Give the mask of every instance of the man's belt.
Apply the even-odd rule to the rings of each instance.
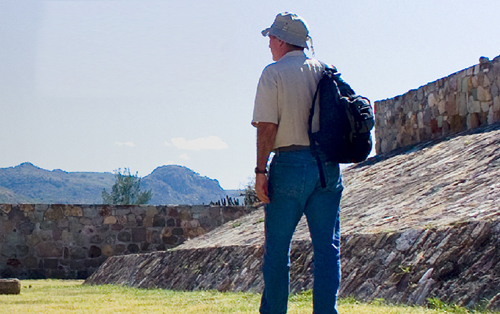
[[[309,150],[310,148],[309,146],[299,145],[291,145],[289,146],[281,147],[274,150],[275,153],[289,152],[292,151]]]

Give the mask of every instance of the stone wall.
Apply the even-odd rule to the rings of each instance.
[[[447,227],[424,229],[409,229],[402,232],[387,232],[368,234],[349,234],[342,238],[342,283],[340,291],[340,297],[353,296],[358,299],[370,301],[380,297],[392,303],[424,304],[428,298],[436,297],[445,302],[471,307],[481,302],[489,302],[492,310],[500,310],[500,221],[475,221],[460,223]],[[160,288],[182,290],[216,289],[222,291],[244,291],[261,292],[263,288],[261,268],[263,250],[261,246],[248,245],[191,249],[175,249],[171,251],[113,257],[109,259],[91,276],[86,280],[85,284],[117,284],[145,288]],[[291,258],[291,291],[296,292],[312,288],[313,255],[311,241],[297,241],[292,245]]]
[[[479,64],[455,73],[402,95],[391,99],[375,102],[376,122],[376,148],[377,154],[386,153],[395,149],[460,132],[500,121],[500,55],[491,61],[482,57]]]
[[[155,206],[71,205],[44,205],[22,204],[16,205],[0,204],[0,277],[37,278],[86,278],[98,268],[108,257],[116,255],[151,252],[175,247],[188,239],[205,233],[227,222],[249,213],[253,209],[240,206],[231,207],[201,206]]]

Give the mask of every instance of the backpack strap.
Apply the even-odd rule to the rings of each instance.
[[[316,142],[313,138],[312,131],[312,122],[313,120],[316,102],[317,97],[319,92],[319,87],[318,87],[314,95],[311,108],[310,110],[310,114],[308,124],[308,132],[310,143],[310,148],[311,154],[315,157],[317,164],[319,172],[321,185],[324,188],[326,188],[326,181],[323,168],[323,164],[318,153],[317,148]]]
[[[316,102],[318,98],[320,88],[318,82],[318,86],[314,95],[311,108],[310,110],[310,114],[308,122],[308,133],[310,142],[310,146],[311,154],[315,157],[319,171],[320,181],[322,188],[326,188],[326,180],[323,167],[323,163],[318,152],[318,148],[316,142],[313,138],[312,129],[312,124],[315,110]],[[335,78],[339,75],[337,71],[336,67],[327,65],[326,63],[319,61],[324,67],[322,78],[330,72]]]

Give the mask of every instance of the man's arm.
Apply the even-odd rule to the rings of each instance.
[[[277,124],[265,122],[259,122],[257,125],[257,169],[261,170],[265,170],[267,165],[268,159],[274,145],[278,128]],[[257,196],[263,203],[269,203],[268,189],[267,178],[266,174],[260,173],[256,175],[256,179],[255,188]]]

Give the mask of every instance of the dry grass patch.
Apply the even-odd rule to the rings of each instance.
[[[0,313],[14,314],[19,313],[46,313],[50,314],[83,313],[105,314],[110,313],[154,313],[173,314],[184,313],[189,314],[214,313],[258,313],[260,295],[249,293],[222,293],[215,291],[184,292],[159,289],[139,289],[112,285],[94,286],[82,285],[82,281],[70,280],[23,280],[21,295],[0,295]],[[470,313],[459,311],[451,311],[447,309],[430,309],[418,307],[410,307],[386,305],[381,302],[374,304],[364,304],[351,299],[345,299],[339,301],[339,312],[346,314],[382,314],[413,313],[417,314],[448,313]],[[290,297],[290,314],[308,314],[312,312],[310,291]]]

